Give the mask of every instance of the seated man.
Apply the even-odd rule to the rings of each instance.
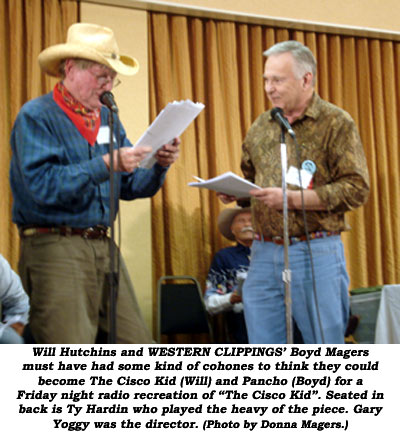
[[[23,343],[22,332],[28,320],[29,306],[29,299],[22,286],[19,276],[13,271],[5,258],[0,255],[0,298],[2,318],[0,324],[0,344]]]
[[[215,254],[207,278],[206,289],[204,298],[207,311],[212,315],[224,312],[229,333],[233,343],[248,343],[247,332],[244,317],[242,299],[240,291],[240,283],[246,276],[249,264],[250,252],[250,247],[252,243],[254,233],[252,225],[250,208],[230,208],[222,211],[219,216],[218,221],[218,226],[220,231],[227,239],[238,242],[235,246],[232,246],[222,249]]]

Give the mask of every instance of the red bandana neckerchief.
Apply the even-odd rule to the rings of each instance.
[[[55,101],[71,120],[82,135],[90,144],[92,146],[95,144],[100,126],[100,110],[91,111],[84,107],[80,102],[76,100],[66,88],[62,82],[57,82],[53,91],[53,97]]]

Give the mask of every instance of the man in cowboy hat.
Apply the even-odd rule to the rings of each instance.
[[[216,253],[211,264],[207,278],[204,298],[207,311],[212,315],[224,312],[230,340],[235,343],[249,343],[243,309],[241,290],[249,268],[251,249],[254,237],[254,232],[252,224],[251,207],[236,207],[224,209],[218,217],[218,227],[222,235],[229,240],[236,241],[236,245],[225,248]],[[303,338],[294,319],[293,321],[293,336],[295,344],[303,344]]]
[[[101,104],[100,97],[112,89],[117,74],[134,75],[139,68],[135,58],[120,53],[112,30],[95,24],[77,23],[69,27],[66,43],[46,48],[39,56],[39,63],[44,73],[61,78],[52,92],[26,103],[19,113],[12,130],[11,141],[13,153],[10,172],[10,178],[13,195],[13,220],[19,227],[21,238],[20,274],[31,303],[30,324],[33,336],[38,343],[94,343],[99,334],[109,332],[109,281],[110,264],[107,228],[116,217],[110,217],[110,170],[108,109]],[[120,139],[120,151],[114,150],[114,161],[116,195],[121,199],[130,200],[154,195],[162,185],[168,168],[177,159],[179,152],[179,138],[171,145],[165,145],[155,156],[157,163],[150,169],[138,168],[139,163],[151,149],[147,147],[133,148],[122,125],[114,114],[114,136]],[[121,258],[116,315],[116,341],[120,343],[147,343],[153,341],[141,316],[125,265]]]
[[[250,247],[253,241],[254,232],[252,226],[252,221],[250,208],[229,208],[223,210],[218,217],[218,227],[222,235],[229,240],[236,241],[237,245],[227,247],[216,253],[212,261],[207,278],[204,298],[207,311],[212,315],[224,312],[228,332],[228,336],[233,343],[248,343],[247,332],[243,312],[242,298],[240,291],[241,284],[246,275],[249,264],[250,252]]]

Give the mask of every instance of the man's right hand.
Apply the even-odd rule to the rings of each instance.
[[[242,296],[238,294],[236,290],[232,292],[230,298],[230,303],[233,304],[234,304],[242,302]]]
[[[237,199],[236,197],[232,195],[228,195],[224,193],[218,192],[217,193],[217,197],[225,204],[227,204],[236,201]]]
[[[114,171],[128,172],[128,173],[132,172],[139,166],[140,162],[144,159],[146,155],[152,151],[152,148],[148,146],[139,146],[135,148],[131,147],[123,147],[119,149],[119,159],[118,156],[118,150],[114,150]],[[110,154],[105,154],[107,155],[103,155],[103,159],[108,169],[110,169]]]

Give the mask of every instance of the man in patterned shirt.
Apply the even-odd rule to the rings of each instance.
[[[297,137],[298,151],[293,138],[286,134],[287,160],[289,251],[289,267],[291,271],[292,313],[305,343],[343,343],[349,312],[348,279],[340,233],[347,230],[344,216],[345,212],[357,208],[366,202],[369,192],[369,176],[363,148],[354,122],[347,112],[321,99],[315,91],[316,61],[311,51],[300,42],[286,41],[274,45],[263,54],[267,57],[264,71],[265,91],[273,106],[281,108]],[[280,148],[281,127],[271,116],[271,111],[266,111],[253,123],[244,140],[241,166],[245,177],[262,188],[250,192],[256,239],[252,247],[252,259],[243,291],[244,310],[250,343],[286,343],[286,338],[283,272],[284,268],[282,170]],[[297,175],[301,168],[304,192],[300,191],[300,179]],[[220,199],[226,203],[235,199],[221,194]],[[303,214],[302,196],[306,213],[306,223]],[[306,235],[306,225],[309,236],[309,247]]]
[[[19,113],[12,130],[11,141],[13,153],[10,172],[10,178],[13,195],[13,220],[19,227],[21,238],[20,274],[31,302],[30,325],[34,340],[39,343],[94,343],[99,336],[103,342],[109,330],[110,241],[107,236],[107,228],[116,218],[110,216],[110,169],[108,109],[101,104],[100,97],[112,89],[117,74],[134,75],[139,68],[135,58],[120,53],[112,30],[95,24],[77,23],[70,26],[66,43],[48,47],[39,56],[39,64],[45,73],[61,78],[52,92],[26,103]],[[179,156],[179,139],[175,139],[174,145],[166,145],[155,154],[156,162],[151,169],[138,168],[139,162],[151,149],[147,147],[133,148],[119,119],[114,115],[114,137],[120,144],[119,154],[114,149],[114,184],[116,197],[127,200],[154,195],[162,185],[168,168]],[[141,315],[125,264],[120,256],[120,274],[116,307],[116,342],[121,343],[150,343],[152,339]]]

